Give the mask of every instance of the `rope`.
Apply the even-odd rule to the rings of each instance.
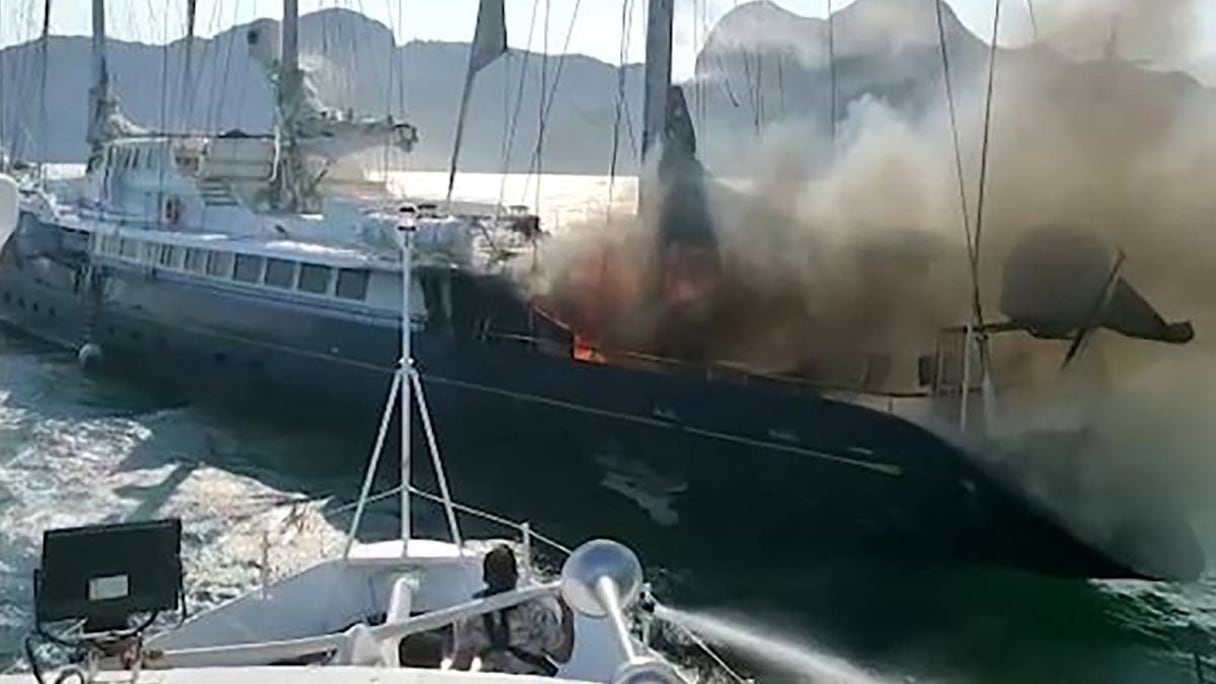
[[[830,107],[830,113],[831,119],[830,124],[831,136],[834,157],[837,140],[837,75],[834,46],[834,17],[832,0],[827,0],[828,45],[829,57],[828,61],[829,75]],[[940,11],[940,0],[934,0]]]
[[[966,193],[960,138],[947,44],[944,16],[941,0],[933,0],[936,10],[936,18],[943,71],[943,79],[951,126],[960,203],[965,240],[972,281],[973,293],[978,292],[979,288],[976,252],[971,229]],[[973,316],[979,319],[978,298],[973,303]]]
[[[560,81],[568,54],[573,31],[581,5],[582,0],[575,0],[571,18],[563,44],[562,52],[558,58],[552,86],[545,92],[547,58],[548,54],[548,14],[549,0],[545,0],[546,4],[545,31],[545,54],[542,63],[542,90],[541,99],[542,107],[538,132],[538,138],[533,157],[531,167],[536,170],[537,178],[536,199],[537,205],[536,209],[539,213],[540,191],[541,153],[545,126],[547,122]]]
[[[976,281],[973,294],[973,303],[976,313],[977,323],[982,330],[984,324],[984,317],[979,294],[978,278],[981,254],[980,250],[985,206],[992,111],[995,69],[998,50],[997,41],[1000,17],[1001,0],[995,0],[988,69],[988,80],[987,84],[978,194],[974,239],[974,273],[973,277]],[[982,361],[986,369],[986,345],[981,343],[980,348]]]
[[[545,0],[544,22],[543,27],[541,75],[540,90],[538,104],[538,129],[533,161],[536,175],[534,210],[539,215],[541,199],[541,188],[543,176],[543,145],[547,120],[547,114],[546,99],[550,97],[546,87],[548,75],[549,41],[551,1]]]
[[[510,163],[510,158],[522,104],[524,90],[531,53],[530,49],[532,44],[539,4],[539,0],[533,0],[533,4],[528,36],[524,53],[514,107],[510,119],[508,135],[506,139],[497,205],[501,207],[505,197],[505,189]]]
[[[38,141],[39,157],[38,175],[40,183],[45,183],[46,179],[45,174],[47,134],[47,89],[49,58],[48,54],[50,34],[50,23],[52,0],[45,0],[42,33],[40,41],[41,64],[40,69],[39,98],[39,122],[38,127],[39,137]]]
[[[0,171],[6,171],[5,151],[7,143],[6,128],[7,110],[7,106],[0,106]],[[6,96],[5,61],[5,53],[9,51],[5,49],[0,49],[0,103],[7,103]],[[5,35],[4,13],[0,11],[0,36]]]

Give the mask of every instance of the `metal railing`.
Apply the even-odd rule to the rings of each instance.
[[[548,535],[535,531],[529,522],[521,522],[465,504],[459,503],[438,494],[410,485],[409,493],[442,508],[450,507],[459,513],[506,528],[518,536],[521,569],[530,574],[534,572],[533,551],[537,544],[556,553],[563,559],[573,553],[573,548]],[[650,618],[660,620],[671,626],[698,651],[702,654],[729,679],[739,684],[752,684],[750,680],[729,665],[723,656],[704,639],[682,623],[665,617],[662,609],[650,612]],[[412,632],[414,627],[421,625],[428,629],[431,622],[447,617],[448,612],[467,609],[472,603],[448,609],[435,616],[423,615],[391,628],[394,634],[407,625]],[[361,498],[364,506],[396,497],[401,493],[403,486],[399,485]],[[322,508],[322,512],[332,515],[354,514],[361,502],[355,501]],[[270,572],[264,568],[262,578],[264,592],[272,581]],[[269,559],[269,535],[263,536],[263,559]],[[642,631],[642,644],[651,649],[649,628]],[[303,502],[316,499],[299,499],[278,504],[296,506]],[[282,522],[284,526],[290,525],[298,516],[290,515]],[[544,584],[548,591],[553,591],[553,584]],[[277,506],[270,506],[264,512],[272,510]],[[426,618],[426,622],[416,622],[421,618]],[[303,644],[310,647],[316,644]]]
[[[597,359],[589,362],[624,368],[668,372],[700,377],[709,382],[731,382],[735,384],[766,384],[802,393],[813,394],[833,392],[894,399],[926,398],[933,395],[929,390],[884,390],[867,387],[863,384],[839,383],[820,381],[801,375],[764,372],[743,364],[724,361],[697,362],[593,343],[576,342],[576,333],[571,327],[537,305],[532,304],[531,312],[571,337],[566,342],[539,335],[488,331],[484,334],[485,340],[514,343],[532,347],[548,354],[573,356],[576,348],[588,358]]]

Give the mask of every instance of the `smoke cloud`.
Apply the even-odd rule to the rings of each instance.
[[[998,318],[1003,260],[1022,238],[1046,226],[1088,233],[1127,254],[1122,272],[1168,320],[1193,319],[1197,338],[1186,348],[1100,333],[1068,374],[1059,372],[1067,342],[1037,340],[1023,334],[1001,336],[992,346],[994,381],[1000,392],[1006,447],[1043,454],[1062,452],[1075,465],[1065,479],[1041,457],[1025,464],[1026,484],[1091,538],[1106,543],[1128,508],[1160,509],[1164,502],[1130,494],[1133,483],[1160,482],[1193,519],[1214,517],[1206,495],[1216,474],[1207,450],[1216,442],[1206,415],[1215,402],[1202,369],[1216,369],[1216,338],[1206,336],[1216,321],[1216,193],[1210,175],[1216,164],[1216,97],[1185,75],[1146,70],[1101,50],[1117,26],[1117,56],[1170,64],[1191,50],[1193,2],[1073,0],[1040,4],[1039,28],[1049,45],[1002,51],[998,57],[980,252],[980,293],[988,321]],[[530,285],[566,319],[603,347],[663,354],[689,348],[688,339],[703,359],[742,363],[758,370],[800,374],[821,382],[864,384],[894,391],[916,388],[916,355],[932,353],[939,329],[969,319],[971,290],[959,180],[944,89],[938,105],[911,116],[871,97],[851,102],[836,141],[824,137],[821,124],[789,122],[767,128],[752,152],[707,190],[718,246],[717,277],[695,289],[694,305],[665,305],[663,282],[672,272],[657,238],[656,206],[665,189],[649,167],[640,182],[649,201],[639,217],[622,205],[605,214],[612,218],[577,227],[549,244],[544,275]],[[981,68],[959,78],[955,85],[968,225],[975,230],[986,79]],[[1044,422],[1065,416],[1078,440],[1062,446],[1045,437]]]
[[[1174,66],[1186,63],[1197,53],[1199,35],[1198,4],[1193,0],[1060,0],[1052,3],[1035,3],[1041,38],[1058,50],[1078,58],[1095,58],[1111,53],[1125,59],[1165,66]]]

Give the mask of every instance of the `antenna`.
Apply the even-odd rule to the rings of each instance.
[[[402,251],[401,296],[401,321],[400,356],[380,421],[379,427],[343,552],[343,558],[349,558],[367,503],[370,499],[372,486],[391,422],[393,410],[400,396],[400,533],[403,557],[408,556],[408,543],[412,536],[410,511],[411,493],[411,399],[416,395],[422,425],[453,542],[463,549],[463,542],[445,472],[427,407],[420,376],[413,365],[411,341],[412,308],[411,303],[415,219],[412,212],[402,207],[397,225]]]

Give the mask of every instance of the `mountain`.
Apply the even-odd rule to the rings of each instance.
[[[835,121],[845,118],[850,103],[866,96],[878,98],[902,111],[915,112],[941,100],[941,58],[936,14],[932,5],[901,0],[859,0],[834,14],[830,34],[828,20],[797,16],[766,0],[746,3],[725,14],[712,31],[697,59],[694,100],[701,100],[703,110],[714,114],[706,117],[702,138],[710,141],[707,157],[732,157],[735,152],[713,148],[715,141],[737,141],[729,132],[752,129],[753,134],[776,121],[793,120],[826,133],[832,125],[832,81],[835,77]],[[969,79],[987,62],[988,46],[966,29],[948,5],[943,3],[943,22],[955,78]],[[834,71],[829,67],[834,56]]]
[[[710,168],[726,173],[764,127],[785,121],[825,131],[831,127],[832,97],[828,21],[797,16],[766,0],[741,3],[716,24],[696,60],[695,78],[686,86],[699,137],[699,152]],[[531,168],[540,127],[539,96],[542,81],[555,90],[544,126],[543,169],[550,172],[606,174],[611,156],[619,72],[614,66],[582,55],[548,56],[515,50],[478,74],[460,165],[470,171],[501,171],[506,138],[512,139],[509,169],[520,172]],[[362,113],[403,115],[420,129],[421,142],[407,163],[413,169],[443,169],[447,166],[467,55],[468,44],[418,41],[397,47],[389,28],[356,12],[332,8],[301,17],[302,58],[326,104]],[[195,40],[195,79],[190,93],[182,93],[183,40],[163,47],[111,40],[109,52],[114,86],[130,118],[152,129],[267,131],[272,123],[272,101],[264,71],[249,57],[245,40],[251,25],[237,26],[210,39]],[[832,29],[837,123],[846,117],[850,103],[869,96],[911,115],[942,102],[943,88],[937,17],[933,4],[896,0],[858,0],[834,14]],[[82,160],[89,72],[89,38],[55,37],[50,39],[46,126],[37,125],[38,45],[29,43],[0,50],[0,137],[20,131],[18,149],[35,158],[43,146],[50,161]],[[942,16],[955,83],[978,83],[986,72],[988,49],[943,3]],[[635,172],[640,129],[642,66],[630,64],[623,69],[627,115],[620,135],[619,172]],[[1041,72],[1058,73],[1061,85],[1092,73],[1094,65],[1071,62],[1043,47],[1001,51],[1001,64],[1039,64]],[[1145,71],[1121,62],[1116,75],[1120,83],[1158,82],[1169,93],[1200,87],[1191,77]],[[514,135],[508,135],[507,119],[520,103]]]
[[[302,64],[310,70],[325,104],[366,114],[403,116],[420,129],[420,144],[408,159],[409,168],[444,169],[448,163],[468,51],[468,44],[419,41],[396,47],[389,28],[356,12],[333,8],[301,17]],[[618,78],[616,67],[581,55],[559,57],[514,51],[480,73],[472,100],[460,166],[467,170],[500,171],[503,157],[504,111],[520,103],[510,168],[527,171],[532,162],[540,120],[538,105],[543,69],[554,102],[545,126],[543,166],[546,171],[606,173],[611,155],[611,138]],[[108,50],[113,87],[130,119],[152,130],[268,131],[273,121],[273,101],[264,70],[249,56],[246,40],[249,29],[278,23],[266,19],[230,29],[210,39],[196,39],[194,47],[194,84],[189,94],[182,92],[185,41],[159,46],[110,40]],[[27,158],[37,158],[43,138],[48,160],[76,163],[84,158],[87,97],[90,80],[90,38],[53,36],[48,47],[46,126],[38,125],[39,46],[32,42],[0,50],[0,136],[19,130],[18,150]],[[626,67],[626,86],[632,104],[632,125],[640,139],[641,68],[636,65]],[[620,154],[625,170],[632,170],[633,153]],[[519,74],[526,69],[521,92]]]

